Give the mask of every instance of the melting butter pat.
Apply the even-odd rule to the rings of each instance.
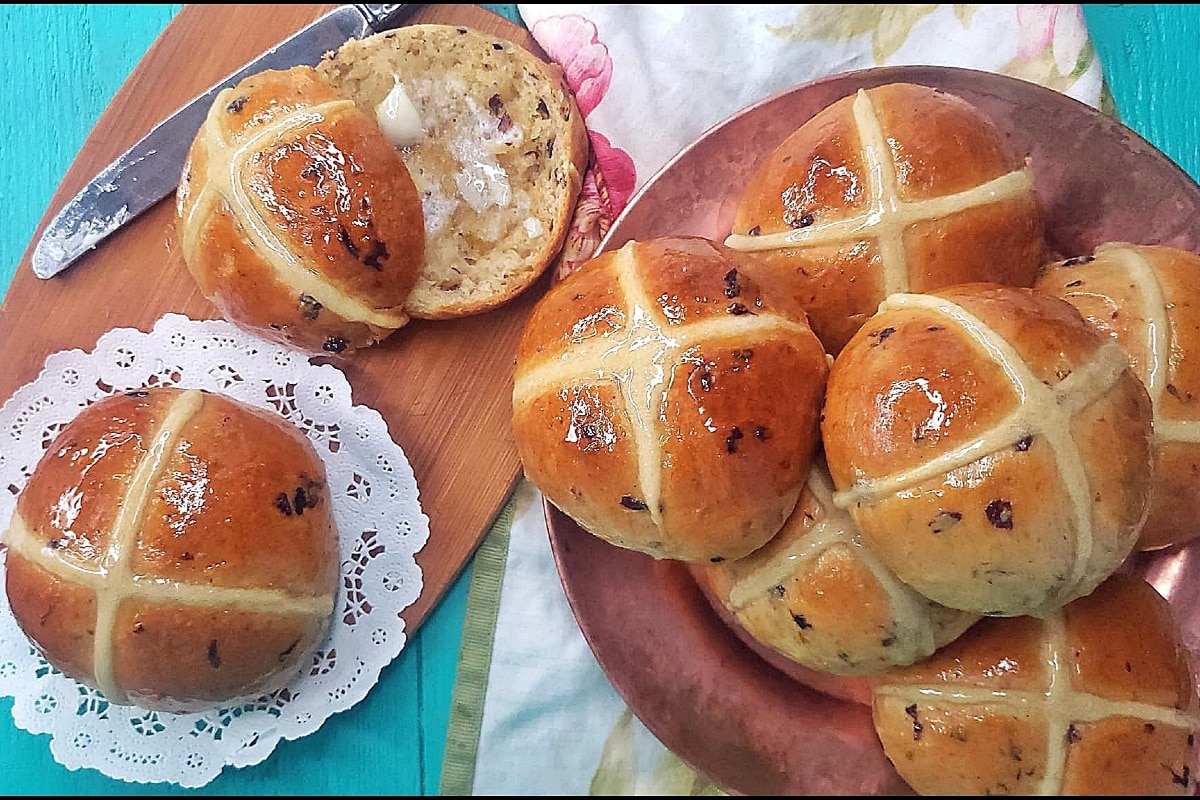
[[[392,89],[385,98],[376,108],[377,123],[387,139],[396,147],[412,146],[418,143],[425,137],[418,110],[405,91],[402,83],[397,78]]]

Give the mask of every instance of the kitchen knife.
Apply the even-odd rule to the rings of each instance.
[[[329,12],[181,107],[103,170],[57,213],[42,233],[31,256],[32,269],[39,278],[48,279],[62,271],[120,227],[175,191],[188,151],[218,92],[250,75],[270,69],[285,69],[299,65],[316,65],[323,55],[349,40],[400,26],[419,4],[347,4]]]

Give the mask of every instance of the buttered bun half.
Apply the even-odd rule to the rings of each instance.
[[[417,24],[349,41],[323,59],[316,69],[335,87],[385,130],[416,182],[424,210],[427,255],[419,279],[405,303],[405,312],[418,319],[445,319],[480,313],[505,303],[533,284],[547,269],[563,248],[582,184],[590,147],[583,117],[559,67],[511,41],[470,27],[444,24]]]
[[[1119,574],[1043,620],[1027,617],[985,619],[929,658],[906,667],[890,668],[872,677],[873,722],[886,754],[906,782],[920,795],[1113,795],[1117,796],[1192,795],[1195,791],[1198,744],[1197,692],[1191,661],[1168,603],[1149,582]]]
[[[848,510],[867,543],[901,580],[940,604],[990,616],[1046,616],[1071,600],[1089,593],[1120,566],[1134,548],[1148,510],[1153,467],[1151,403],[1119,345],[1087,323],[1071,304],[1034,289],[972,283],[921,295],[891,295],[834,361],[827,388],[823,427],[825,454],[836,489],[833,502]]]
[[[85,407],[54,439],[18,496],[15,512],[3,539],[7,546],[5,589],[15,620],[47,661],[67,675],[100,691],[109,702],[175,712],[202,710],[240,699],[253,699],[287,684],[310,660],[329,632],[338,586],[338,538],[325,469],[312,444],[300,430],[280,416],[212,392],[157,388],[110,396]]]
[[[1200,254],[1168,246],[1110,242],[1098,246],[1092,254],[1048,264],[1034,287],[1073,303],[1090,323],[1116,340],[1129,356],[1133,369],[1146,386],[1152,403],[1155,465],[1151,507],[1137,545],[1140,550],[1155,550],[1183,543],[1200,536]]]
[[[924,85],[893,83],[858,91],[833,103],[805,122],[763,159],[743,189],[726,245],[762,255],[774,268],[797,277],[813,329],[835,356],[888,294],[920,293],[955,284],[982,281],[1029,287],[1045,258],[1044,222],[1033,179],[1034,167],[983,111],[957,95]]]
[[[686,562],[711,562],[739,558],[764,544],[780,529],[797,502],[818,444],[818,418],[828,370],[826,355],[794,297],[752,258],[700,237],[666,237],[629,243],[590,259],[541,297],[522,331],[514,373],[513,432],[527,478],[553,503],[584,529],[617,546]]]
[[[342,353],[373,345],[408,323],[410,316],[403,306],[424,264],[425,240],[421,203],[408,169],[371,116],[363,113],[310,66],[255,74],[218,94],[190,149],[177,194],[177,235],[186,265],[202,291],[228,321],[255,335],[314,353]]]

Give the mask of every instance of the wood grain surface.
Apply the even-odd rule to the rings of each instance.
[[[539,284],[508,305],[478,316],[442,322],[414,321],[375,347],[348,356],[323,358],[343,370],[352,386],[354,402],[378,409],[412,465],[430,528],[429,541],[417,557],[425,584],[420,597],[403,615],[411,635],[458,574],[509,495],[520,469],[511,430],[511,372],[517,342],[524,320],[544,285]],[[164,313],[175,312],[197,319],[219,318],[217,310],[200,294],[184,264],[175,240],[173,200],[167,199],[118,231],[67,271],[47,281],[36,278],[27,264],[33,243],[24,255],[0,308],[0,393],[5,399],[38,375],[48,355],[66,349],[92,350],[100,336],[114,327],[133,327],[147,332]],[[38,230],[95,174],[178,107],[319,16],[333,5],[189,5],[185,6],[147,52],[98,121],[60,185]],[[409,21],[463,24],[503,36],[543,55],[524,29],[475,5],[422,5]]]

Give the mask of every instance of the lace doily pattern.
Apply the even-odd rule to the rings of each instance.
[[[221,320],[197,321],[169,313],[149,332],[118,328],[103,335],[92,352],[65,351],[49,356],[39,377],[16,392],[0,409],[0,532],[8,526],[20,492],[49,443],[84,406],[112,393],[157,386],[209,389],[282,415],[308,434],[326,464],[340,537],[341,582],[332,631],[306,670],[287,687],[250,703],[191,714],[170,714],[114,704],[50,666],[31,645],[15,621],[5,594],[0,591],[0,696],[13,697],[13,719],[20,729],[49,736],[54,759],[70,769],[90,768],[124,781],[199,787],[211,782],[227,766],[242,767],[262,762],[282,739],[295,739],[316,731],[330,716],[359,702],[406,643],[405,624],[400,614],[420,596],[423,578],[415,557],[429,539],[428,519],[422,512],[413,470],[377,410],[352,403],[350,384],[337,367],[311,364],[304,354],[253,338]]]

